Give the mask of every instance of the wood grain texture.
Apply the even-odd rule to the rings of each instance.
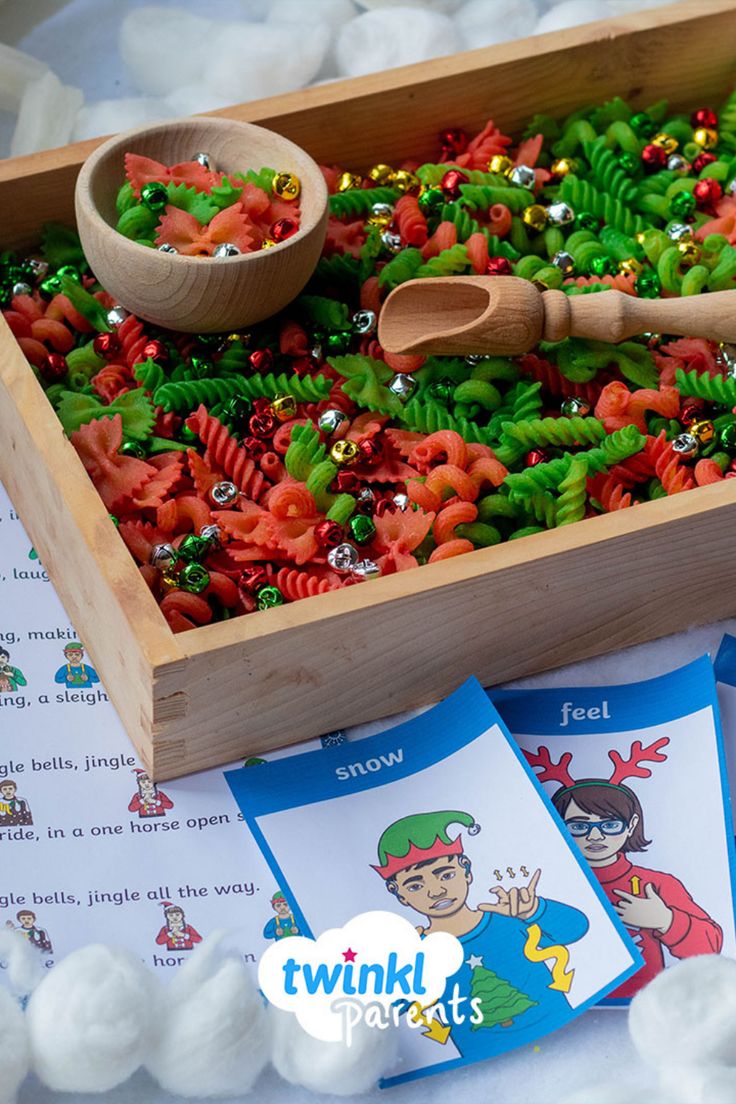
[[[0,474],[147,768],[160,780],[426,702],[451,689],[471,671],[489,683],[565,663],[736,613],[736,595],[722,586],[723,564],[730,561],[736,512],[733,480],[359,586],[172,636],[5,323],[0,326]],[[420,157],[434,152],[436,130],[450,123],[477,129],[491,112],[507,128],[518,127],[535,109],[560,113],[619,92],[642,105],[668,94],[681,107],[720,102],[734,79],[735,0],[693,1],[583,28],[231,109],[230,114],[271,125],[321,159],[360,166],[404,156],[410,146]],[[0,164],[0,210],[4,212],[3,244],[31,244],[44,218],[71,219],[74,185],[81,162],[98,143],[87,144]]]
[[[327,225],[327,187],[318,165],[300,147],[269,130],[233,120],[199,117],[139,128],[109,140],[94,151],[83,165],[75,189],[76,219],[86,258],[102,285],[128,310],[154,324],[191,333],[232,331],[256,323],[278,312],[301,292],[320,258]],[[229,173],[269,167],[295,174],[301,182],[299,230],[285,241],[270,248],[225,259],[179,256],[140,246],[117,232],[116,196],[125,178],[124,155],[130,151],[172,165],[191,159],[200,150],[209,154],[214,168]]]
[[[685,0],[668,6],[470,52],[231,107],[212,114],[271,127],[309,152],[316,160],[361,170],[378,161],[400,161],[410,153],[421,159],[437,156],[437,132],[451,123],[473,131],[483,126],[490,115],[508,132],[520,129],[538,110],[561,116],[591,101],[600,102],[618,93],[641,108],[664,96],[677,108],[690,109],[695,102],[720,104],[736,80],[733,45],[736,38],[736,5],[733,0]],[[93,140],[0,163],[0,210],[9,214],[2,234],[7,247],[31,246],[37,239],[39,224],[48,219],[73,219],[72,191],[82,163],[102,140]],[[23,179],[35,202],[31,205],[18,195],[17,180]]]

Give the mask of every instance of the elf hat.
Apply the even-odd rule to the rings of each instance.
[[[85,651],[83,646],[80,642],[74,641],[69,643],[63,648],[64,654],[70,653],[68,652]]]
[[[398,872],[416,864],[444,856],[459,855],[463,853],[461,835],[451,840],[448,834],[448,828],[455,823],[466,827],[471,836],[481,830],[471,814],[459,811],[438,811],[416,814],[402,818],[392,824],[383,832],[378,845],[379,864],[372,867],[387,881]]]
[[[277,902],[286,902],[286,898],[283,892],[277,891],[273,896],[270,903],[273,905]]]

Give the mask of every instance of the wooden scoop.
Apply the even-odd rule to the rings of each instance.
[[[410,280],[390,293],[381,311],[377,339],[387,352],[400,354],[483,355],[513,356],[529,352],[540,340],[556,342],[570,336],[615,343],[645,332],[704,337],[715,341],[736,341],[736,289],[673,299],[640,299],[615,290],[570,296],[559,290],[540,292],[528,281],[517,277],[471,276]]]

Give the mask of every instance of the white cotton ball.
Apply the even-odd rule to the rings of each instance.
[[[26,1019],[18,1003],[7,990],[0,988],[0,1104],[14,1104],[17,1090],[29,1071],[29,1049]]]
[[[131,952],[93,943],[71,953],[49,971],[33,993],[26,1012],[30,1037],[32,1068],[43,1082],[52,1090],[72,1092],[104,1092],[122,1083],[144,1062],[152,1032],[158,1020],[159,982]]]
[[[629,1081],[599,1081],[576,1090],[571,1094],[564,1097],[560,1104],[654,1104],[657,1098],[653,1095],[650,1087],[641,1085],[635,1086]]]
[[[736,961],[721,955],[703,955],[682,960],[659,974],[633,998],[629,1013],[629,1030],[635,1046],[642,1058],[656,1066],[663,1066],[674,1061],[687,1064],[714,1063],[736,1063]]]
[[[450,14],[456,10],[462,0],[402,0],[403,5],[418,8],[422,7],[437,12]],[[369,10],[391,7],[395,5],[396,0],[356,0],[360,7]]]
[[[17,111],[26,87],[33,81],[39,79],[49,71],[49,66],[30,55],[4,44],[0,43],[0,111]]]
[[[539,14],[534,0],[514,0],[500,4],[492,0],[470,0],[458,10],[454,21],[460,35],[463,49],[474,49],[516,39],[533,33]]]
[[[238,22],[218,24],[210,35],[208,46],[209,61],[203,81],[210,90],[232,103],[274,95],[304,87],[317,75],[330,43],[330,28],[320,21],[302,24],[286,24],[278,28],[274,25]]]
[[[0,959],[5,965],[7,978],[11,989],[15,995],[25,997],[29,995],[45,974],[42,955],[38,948],[33,946],[17,929],[0,931]]]
[[[253,976],[240,957],[222,954],[219,946],[223,934],[215,932],[196,948],[165,990],[159,1029],[146,1065],[150,1073],[167,1092],[186,1097],[241,1096],[251,1089],[269,1058],[269,1020]]]
[[[155,96],[163,96],[181,86],[202,79],[205,68],[215,64],[209,36],[214,25],[212,21],[184,9],[152,6],[131,9],[122,21],[119,40],[120,53],[131,78],[142,92]]]
[[[307,25],[316,21],[325,23],[334,34],[342,25],[357,15],[353,0],[311,0],[305,5],[304,0],[272,0],[267,17],[267,23],[272,24],[298,23]]]
[[[611,17],[612,12],[605,0],[564,0],[543,15],[534,29],[534,34],[539,34],[568,28]]]
[[[63,85],[55,74],[49,71],[44,75],[28,84],[23,94],[15,129],[11,139],[10,156],[20,156],[63,145],[69,142],[77,114],[84,101],[83,93],[77,88]]]
[[[165,102],[176,116],[185,116],[217,110],[227,107],[230,101],[214,92],[203,84],[190,84],[177,89],[165,96]]]
[[[85,105],[78,113],[72,136],[74,141],[110,134],[157,122],[174,116],[178,113],[166,100],[156,97],[131,97],[118,99],[109,99]]]
[[[660,1071],[660,1081],[667,1104],[733,1104],[736,1099],[736,1069],[724,1066],[686,1066],[671,1064]]]
[[[367,1026],[362,1022],[353,1028],[351,1047],[339,1042],[327,1042],[316,1039],[304,1030],[293,1013],[269,1006],[269,1017],[272,1027],[272,1047],[271,1062],[282,1078],[291,1084],[302,1086],[312,1092],[346,1096],[368,1092],[395,1064],[398,1052],[398,1031],[391,1026],[385,1030]]]
[[[336,45],[337,66],[342,76],[357,76],[376,71],[408,64],[451,53],[460,48],[460,41],[453,23],[447,16],[431,11],[403,5],[367,12],[346,24],[340,32]]]

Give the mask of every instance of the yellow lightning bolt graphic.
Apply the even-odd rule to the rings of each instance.
[[[416,1001],[410,1007],[407,1014],[411,1017],[414,1023],[420,1023],[428,1030],[423,1030],[420,1034],[445,1046],[451,1034],[451,1027],[441,1022],[437,1017],[427,1016],[426,1011],[433,1006],[430,1005],[424,1008]]]
[[[542,933],[538,924],[531,924],[527,930],[527,940],[524,947],[524,954],[527,959],[533,962],[542,962],[555,960],[551,972],[553,979],[548,988],[566,993],[570,990],[575,972],[574,969],[566,970],[569,959],[569,950],[563,945],[559,944],[540,949],[539,945]]]
[[[639,896],[641,887],[640,880],[639,876],[633,875],[631,878],[631,891],[634,896]]]

